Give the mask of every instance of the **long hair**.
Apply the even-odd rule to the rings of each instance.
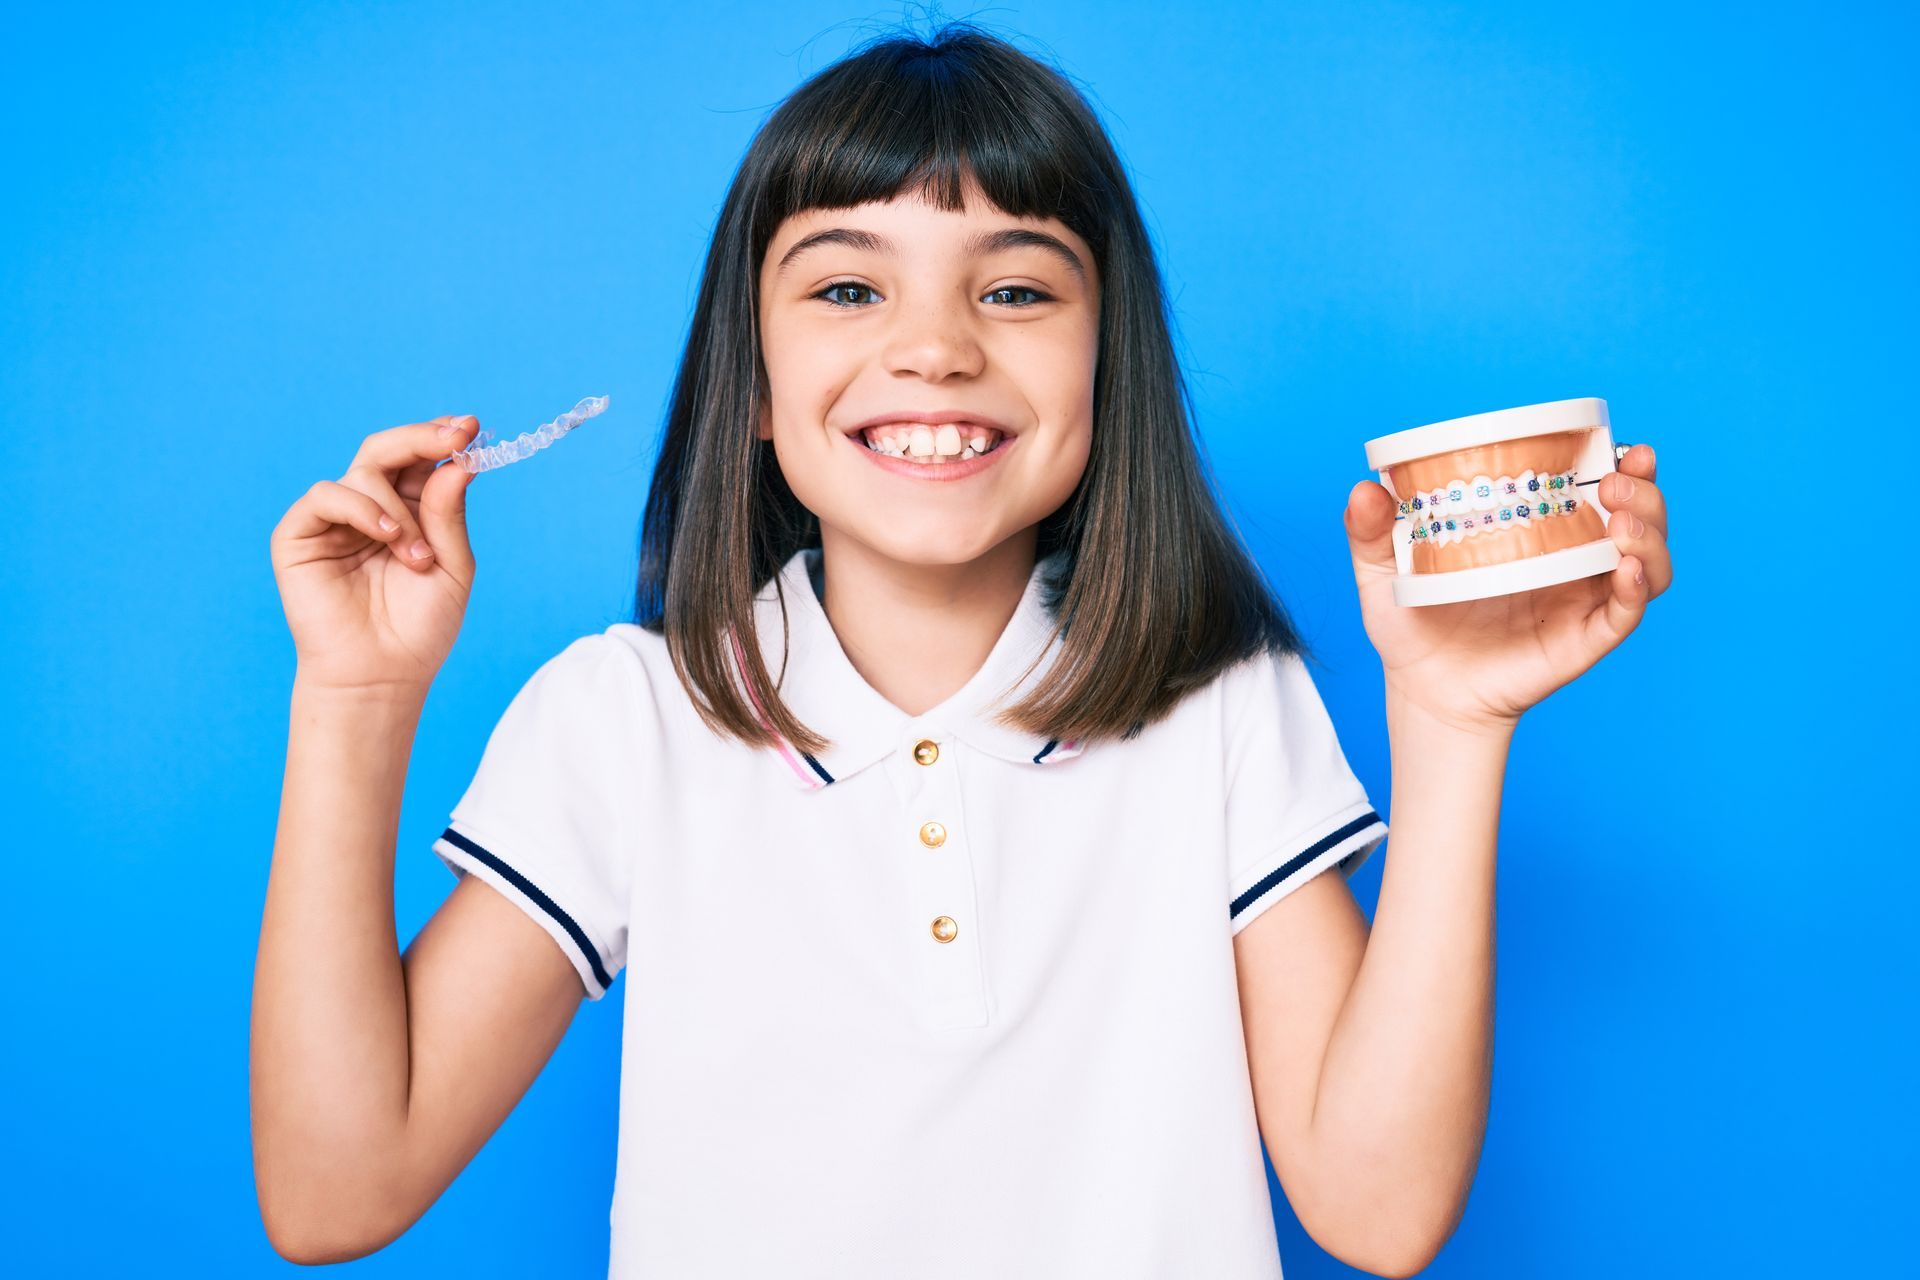
[[[730,185],[709,249],[643,518],[634,621],[665,638],[677,673],[709,726],[753,745],[770,745],[770,729],[800,750],[817,754],[826,742],[794,717],[778,696],[756,635],[754,597],[798,550],[820,546],[818,519],[797,501],[754,423],[767,378],[757,328],[759,267],[776,228],[793,213],[894,199],[913,188],[944,211],[961,211],[968,176],[1011,217],[1058,218],[1092,248],[1101,289],[1091,448],[1082,482],[1038,527],[1037,557],[1063,550],[1042,597],[1063,637],[1057,661],[1001,722],[1045,738],[1131,737],[1231,664],[1263,650],[1302,652],[1306,646],[1218,507],[1194,433],[1190,397],[1175,357],[1158,266],[1125,171],[1097,115],[1061,72],[967,22],[947,22],[927,40],[908,33],[874,39],[806,81],[778,106],[755,136]],[[765,713],[765,725],[742,695],[741,679]]]

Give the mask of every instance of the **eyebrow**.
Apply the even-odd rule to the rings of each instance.
[[[971,257],[987,256],[1018,248],[1038,248],[1056,257],[1073,272],[1083,287],[1088,284],[1086,268],[1075,251],[1055,236],[1029,228],[1003,228],[971,235],[963,244],[963,251]],[[786,251],[776,270],[776,277],[783,275],[793,262],[808,250],[830,244],[839,244],[859,251],[897,257],[897,247],[893,241],[877,233],[856,228],[834,227],[804,236]]]

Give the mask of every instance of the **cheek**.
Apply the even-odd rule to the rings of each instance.
[[[1022,455],[1009,459],[1009,487],[1004,491],[1018,504],[1018,514],[1029,521],[1040,519],[1070,498],[1084,477],[1090,456],[1092,436],[1090,424],[1083,418],[1050,418],[1043,427],[1027,436],[1021,443]]]
[[[1036,410],[1045,421],[1091,423],[1097,365],[1097,334],[1088,330],[1048,335],[1047,340],[1022,345],[1006,353],[1018,381],[1028,389]]]
[[[1092,434],[1090,421],[1082,420],[1074,427],[1059,433],[1055,447],[1049,456],[1045,472],[1047,480],[1047,499],[1055,504],[1062,502],[1072,494],[1084,475],[1090,455]]]

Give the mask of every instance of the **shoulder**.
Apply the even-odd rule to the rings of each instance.
[[[1238,660],[1222,669],[1215,681],[1220,695],[1230,708],[1236,705],[1243,706],[1248,699],[1282,699],[1298,696],[1303,681],[1309,688],[1313,684],[1300,653],[1277,648],[1265,648]]]
[[[586,686],[598,683],[616,683],[639,674],[644,670],[644,658],[639,647],[621,634],[628,624],[615,624],[602,631],[579,635],[541,664],[538,675],[549,682],[564,682],[571,686]]]
[[[1301,653],[1278,648],[1268,648],[1240,660],[1223,670],[1216,682],[1222,706],[1223,723],[1231,738],[1258,731],[1260,726],[1279,726],[1282,730],[1317,728],[1327,718],[1324,701]]]
[[[576,719],[583,727],[599,720],[630,722],[637,706],[651,705],[653,682],[646,645],[636,637],[653,638],[639,628],[622,622],[600,631],[579,635],[539,665],[521,692]]]
[[[665,637],[632,622],[619,622],[609,626],[602,632],[580,638],[575,644],[584,644],[602,654],[602,660],[621,667],[634,683],[636,691],[652,700],[657,700],[660,694],[681,687]]]

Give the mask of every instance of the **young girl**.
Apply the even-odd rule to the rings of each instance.
[[[635,620],[579,637],[539,668],[508,706],[435,849],[459,882],[403,956],[392,932],[392,853],[409,747],[428,686],[453,644],[476,571],[464,524],[468,472],[440,463],[479,427],[453,415],[370,434],[340,480],[316,483],[273,531],[273,562],[298,652],[284,797],[258,959],[251,1054],[256,1178],[273,1247],[303,1263],[357,1258],[396,1238],[431,1205],[516,1104],[586,1000],[629,971],[611,1250],[613,1277],[1278,1277],[1261,1139],[1305,1228],[1334,1255],[1380,1275],[1410,1275],[1433,1258],[1461,1214],[1484,1130],[1489,1077],[1495,836],[1506,752],[1519,715],[1617,645],[1672,577],[1651,450],[1636,446],[1605,494],[1623,560],[1613,574],[1505,599],[1414,610],[1391,602],[1393,501],[1371,480],[1354,486],[1345,515],[1365,626],[1384,663],[1396,839],[1371,932],[1343,878],[1388,832],[1343,756],[1294,630],[1215,504],[1190,427],[1155,261],[1124,171],[1094,113],[1061,75],[988,34],[954,23],[932,38],[877,41],[801,86],[753,141],[720,213],[646,511]]]

